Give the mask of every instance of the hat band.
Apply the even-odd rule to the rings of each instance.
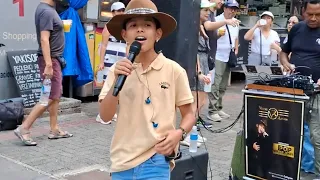
[[[146,8],[135,8],[133,9],[128,10],[124,13],[127,14],[147,14],[156,13],[156,11],[152,9]]]

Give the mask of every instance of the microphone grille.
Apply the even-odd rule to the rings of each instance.
[[[137,42],[139,41],[134,41],[131,45],[129,51],[130,52],[134,52],[132,53],[138,54],[140,52],[141,48],[141,43]]]

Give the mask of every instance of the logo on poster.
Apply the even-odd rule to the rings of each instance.
[[[274,108],[267,108],[260,106],[259,107],[259,116],[263,118],[267,118],[271,120],[279,120],[288,121],[289,115],[289,111],[287,110],[278,109]]]
[[[289,144],[282,143],[278,142],[280,143],[273,143],[273,154],[274,154],[287,157],[292,158],[294,158],[294,147],[292,146],[287,145]]]

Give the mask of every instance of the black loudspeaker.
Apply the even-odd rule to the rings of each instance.
[[[175,160],[176,165],[172,172],[171,173],[171,180],[207,180],[207,175],[208,161],[209,157],[208,152],[201,148],[195,153],[190,153],[188,148],[187,147],[183,147],[181,146],[180,152],[182,153],[181,158],[177,160]]]
[[[163,12],[169,14],[175,18],[177,22],[177,28],[172,34],[167,37],[160,40],[156,45],[156,50],[163,52],[165,56],[175,61],[181,65],[187,72],[189,80],[191,86],[193,86],[195,82],[194,79],[196,72],[196,61],[198,45],[199,28],[200,12],[200,0],[152,0],[156,5],[159,12]]]

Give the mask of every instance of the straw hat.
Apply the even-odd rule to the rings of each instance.
[[[121,30],[123,29],[125,21],[132,18],[139,17],[152,17],[158,20],[162,29],[163,33],[162,37],[165,37],[175,30],[177,23],[175,19],[171,16],[170,15],[165,13],[159,12],[155,4],[150,0],[131,0],[128,4],[125,10],[124,14],[114,16],[107,24],[108,31],[109,31],[111,35],[115,37],[118,40],[123,40],[122,36],[121,35]]]

